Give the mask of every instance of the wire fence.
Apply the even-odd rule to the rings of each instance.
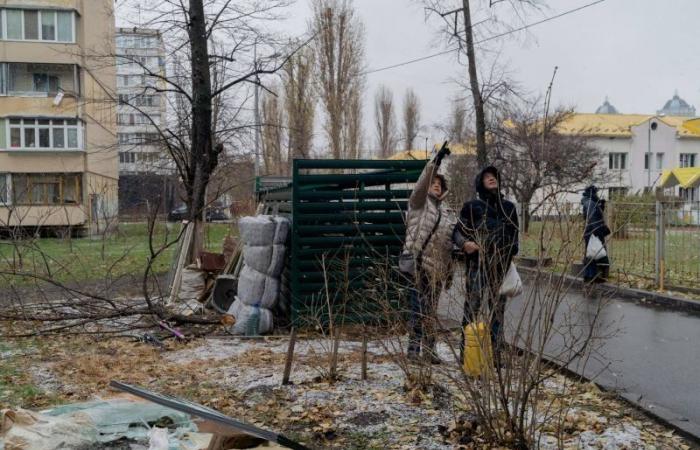
[[[612,232],[606,243],[611,261],[611,277],[614,281],[636,287],[650,289],[676,289],[700,292],[698,281],[700,277],[700,202],[665,201],[661,202],[646,199],[638,201],[623,200],[607,202],[605,213],[607,222]],[[562,203],[549,208],[557,214],[550,213],[534,216],[529,231],[523,235],[522,255],[530,257],[551,257],[557,263],[573,264],[582,261],[585,250],[582,237],[584,221],[579,203]],[[575,250],[566,253],[560,250],[568,245]]]

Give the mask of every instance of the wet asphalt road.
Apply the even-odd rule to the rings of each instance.
[[[585,324],[599,311],[599,335],[609,336],[601,341],[595,353],[584,366],[580,363],[571,365],[570,369],[592,379],[607,388],[615,389],[627,398],[679,425],[688,427],[696,432],[700,429],[700,314],[661,308],[615,297],[595,295],[588,296],[572,288],[568,293],[555,319],[558,325],[568,323]],[[452,294],[442,297],[440,311],[443,318],[457,318],[462,307],[453,288]],[[506,321],[512,324],[521,314],[526,295],[509,301],[506,314]],[[556,354],[562,339],[554,338],[547,347],[550,353]],[[605,306],[599,309],[602,301]],[[455,280],[458,285],[462,280]]]

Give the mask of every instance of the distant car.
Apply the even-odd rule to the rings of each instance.
[[[208,222],[228,220],[228,216],[226,215],[225,208],[217,206],[211,206],[206,209],[205,216],[205,220]],[[189,213],[186,205],[181,205],[168,213],[167,217],[167,221],[172,222],[177,222],[189,219]]]

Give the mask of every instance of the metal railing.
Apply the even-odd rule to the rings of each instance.
[[[607,202],[605,213],[607,223],[613,233],[606,242],[611,262],[611,275],[615,281],[636,287],[649,289],[696,290],[700,292],[700,203],[675,200],[657,200],[647,197],[639,200],[621,199]],[[534,216],[530,232],[523,235],[522,255],[533,257],[551,256],[565,244],[565,240],[577,250],[566,254],[569,260],[558,262],[574,263],[582,261],[585,250],[582,242],[583,220],[580,204],[567,202],[555,205],[549,209],[559,211],[559,215],[543,214]],[[532,242],[544,234],[548,238],[543,242]],[[543,228],[547,229],[545,233],[537,233]]]

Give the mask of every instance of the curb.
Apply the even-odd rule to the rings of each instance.
[[[622,392],[618,390],[614,386],[597,382],[584,375],[564,366],[553,360],[543,357],[548,363],[557,367],[562,373],[594,384],[603,391],[613,393],[619,398],[648,417],[676,431],[685,438],[700,447],[700,425],[662,406],[651,403],[645,402],[642,395],[630,392]],[[535,268],[518,266],[525,278],[531,278],[539,272],[549,275],[555,275],[563,277],[570,286],[579,289],[586,288],[604,294],[614,294],[628,300],[633,300],[639,303],[665,307],[685,311],[700,312],[700,302],[680,298],[643,290],[623,287],[607,283],[598,284],[591,287],[578,278],[570,275],[562,274]]]
[[[621,400],[651,419],[663,425],[676,431],[681,436],[697,446],[696,448],[700,448],[700,425],[693,422],[664,407],[650,403],[645,403],[642,396],[638,394],[627,392],[620,392],[613,386],[597,382],[581,374],[550,359],[542,357],[543,360],[554,366],[562,373],[567,376],[591,383],[598,387],[601,391],[611,393]]]
[[[670,308],[686,312],[690,311],[700,313],[700,301],[691,300],[656,292],[639,289],[625,287],[609,283],[605,283],[590,285],[586,284],[580,278],[570,275],[557,273],[541,268],[541,269],[529,267],[518,266],[519,271],[527,277],[531,277],[537,273],[550,274],[563,278],[570,286],[581,290],[585,288],[597,293],[606,294],[613,294],[621,297],[625,300],[634,300],[640,303]]]

